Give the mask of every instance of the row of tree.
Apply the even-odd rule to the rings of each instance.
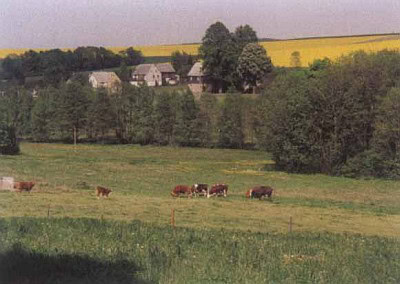
[[[341,58],[334,63],[327,59],[315,61],[308,69],[289,72],[278,77],[260,98],[257,125],[258,142],[265,149],[271,152],[278,168],[291,172],[315,173],[320,172],[333,175],[341,174],[354,176],[400,177],[400,52],[386,51],[370,54],[359,52]]]
[[[64,141],[73,141],[75,134],[78,139],[93,142],[113,141],[117,143],[131,143],[207,147],[222,147],[239,148],[243,147],[245,137],[251,124],[250,107],[252,100],[243,98],[239,95],[230,95],[222,102],[218,102],[215,96],[208,94],[203,95],[200,100],[195,100],[193,94],[188,90],[177,93],[155,93],[153,89],[146,87],[135,87],[129,84],[123,84],[119,92],[111,95],[104,89],[97,90],[73,80],[57,88],[51,87],[40,89],[34,99],[29,91],[18,88],[10,89],[0,100],[2,121],[17,131],[18,136],[32,139],[39,142]]]
[[[63,51],[59,49],[53,49],[45,51],[37,52],[30,50],[19,56],[15,55],[9,55],[3,61],[2,66],[7,78],[22,84],[26,77],[37,76],[43,76],[46,83],[54,85],[67,80],[73,72],[97,70],[108,68],[119,67],[122,63],[129,66],[142,63],[144,59],[140,51],[135,50],[131,47],[116,54],[106,48],[100,47],[79,47],[72,51]]]

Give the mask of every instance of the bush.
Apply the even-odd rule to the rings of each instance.
[[[340,174],[341,174],[347,177],[357,178],[366,177],[389,178],[400,178],[400,160],[398,159],[388,160],[384,158],[379,154],[373,150],[368,150],[363,152],[348,160],[344,166],[340,170]]]
[[[7,155],[15,155],[19,153],[20,151],[18,143],[16,137],[15,129],[12,127],[5,125],[1,125],[0,123],[0,154]]]

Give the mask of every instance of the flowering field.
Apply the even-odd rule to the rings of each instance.
[[[373,35],[371,36],[337,37],[327,38],[316,38],[293,40],[272,41],[260,42],[266,49],[268,54],[272,60],[274,65],[279,66],[290,66],[290,57],[293,51],[299,51],[302,65],[306,66],[315,59],[327,57],[331,59],[335,59],[341,56],[361,49],[370,52],[386,49],[400,49],[400,35]],[[194,55],[198,53],[199,44],[182,44],[180,45],[135,46],[134,48],[140,50],[145,57],[164,56],[170,56],[172,52],[177,51],[185,52]],[[21,54],[29,49],[0,49],[0,58],[3,58],[10,54]],[[128,47],[107,47],[114,52],[118,52]],[[42,51],[46,49],[33,49],[36,51]],[[62,50],[68,50],[67,48]]]

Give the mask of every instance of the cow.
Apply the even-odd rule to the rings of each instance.
[[[35,184],[35,182],[25,182],[19,181],[21,182],[14,182],[13,188],[18,192],[26,191],[29,192],[31,191]]]
[[[257,198],[260,200],[264,197],[268,196],[268,198],[271,198],[273,190],[274,189],[269,186],[255,186],[247,191],[246,193],[246,197],[249,198]]]
[[[226,197],[227,195],[228,189],[228,185],[224,184],[215,184],[211,186],[211,187],[207,192],[207,198],[209,198],[212,196],[222,196]]]
[[[208,186],[207,184],[194,184],[191,189],[193,195],[197,197],[198,196],[207,196]]]
[[[98,200],[101,197],[106,197],[107,199],[112,192],[112,190],[101,186],[97,186],[95,192]]]
[[[182,195],[186,195],[188,197],[192,197],[192,188],[190,186],[186,185],[176,185],[172,191],[171,190],[171,195],[174,197],[178,197]]]

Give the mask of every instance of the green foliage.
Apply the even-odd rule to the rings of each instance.
[[[355,161],[359,161],[360,174],[371,173],[376,169],[374,176],[387,175],[388,171],[397,174],[396,158],[393,151],[388,155],[376,149],[372,152],[367,152],[374,149],[374,143],[384,145],[398,138],[394,132],[390,132],[389,139],[384,143],[386,135],[383,130],[388,128],[384,124],[396,118],[397,109],[394,101],[382,104],[390,89],[397,84],[400,60],[400,55],[395,52],[384,51],[372,54],[367,54],[363,52],[358,52],[342,58],[333,64],[324,64],[323,68],[318,68],[311,73],[307,71],[299,71],[286,75],[280,76],[262,98],[258,124],[258,134],[260,145],[272,151],[278,168],[296,172],[321,172],[329,174],[339,174],[342,167],[348,163],[344,172],[354,172]],[[385,160],[389,155],[392,159],[389,164],[378,162]],[[379,167],[388,167],[381,171]],[[378,157],[373,153],[383,156]],[[389,105],[394,108],[391,111]]]
[[[54,119],[57,115],[57,89],[50,87],[45,89],[42,89],[38,92],[32,112],[32,138],[36,141],[43,142],[47,142],[51,141],[51,137],[55,134],[56,126]]]
[[[232,80],[232,73],[236,68],[236,60],[237,60],[235,47],[232,35],[222,22],[216,22],[207,29],[205,35],[202,40],[202,44],[199,49],[199,54],[203,61],[203,68],[210,81],[211,81],[213,92],[226,91]]]
[[[193,56],[184,52],[181,53],[180,51],[176,51],[171,54],[171,62],[176,72],[180,77],[181,79],[186,77],[196,60],[196,57]]]
[[[188,90],[178,95],[176,99],[176,111],[175,122],[173,128],[173,140],[174,144],[181,146],[196,146],[198,137],[196,131],[199,129],[196,129],[196,119],[198,111],[198,107],[195,102],[193,94]]]
[[[123,62],[127,65],[129,66],[138,65],[144,62],[144,58],[141,51],[133,49],[134,48],[130,47],[125,50],[121,51],[120,53],[123,57]]]
[[[109,94],[106,89],[97,89],[94,95],[94,98],[90,104],[88,109],[87,120],[88,118],[87,124],[91,125],[91,130],[94,134],[94,136],[96,139],[100,133],[103,139],[109,131],[115,126],[116,116],[112,107]]]
[[[293,52],[292,53],[290,59],[290,66],[296,68],[298,68],[302,66],[301,60],[301,56],[300,53],[301,52],[295,51]]]
[[[0,120],[0,154],[3,155],[15,155],[19,153],[20,149],[17,140],[15,130],[12,126],[9,126],[4,123],[3,124]]]
[[[92,90],[90,87],[83,86],[73,80],[72,82],[66,84],[62,87],[60,96],[57,97],[57,110],[56,115],[57,125],[62,134],[63,133],[67,135],[65,138],[73,140],[74,136],[74,131],[76,131],[77,139],[79,139],[80,131],[84,129],[87,121],[88,111],[89,103],[90,105],[89,97]]]
[[[236,94],[229,94],[226,98],[222,107],[221,113],[218,124],[219,128],[219,137],[218,144],[220,147],[233,148],[242,148],[244,143],[244,136],[242,126],[242,99],[240,95]]]
[[[158,144],[165,145],[170,144],[172,140],[174,124],[175,122],[175,111],[174,100],[177,94],[175,93],[169,94],[171,93],[161,93],[155,96],[154,114],[153,118],[155,123],[154,132],[155,140]]]
[[[260,45],[256,43],[248,43],[244,48],[238,60],[237,70],[239,75],[242,79],[245,84],[247,84],[254,89],[260,81],[264,78],[266,74],[272,71],[272,66],[271,59],[267,55],[266,50]]]

